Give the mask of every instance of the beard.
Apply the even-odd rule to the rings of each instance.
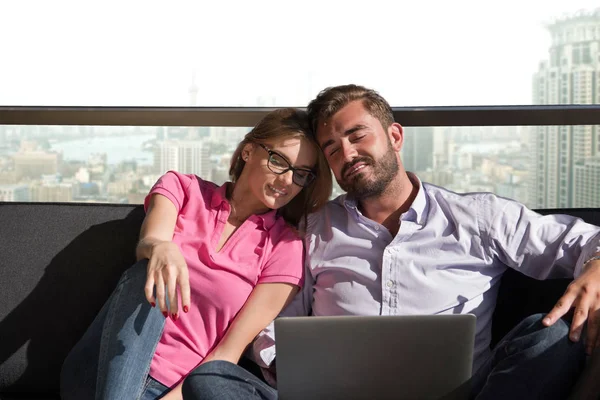
[[[358,157],[350,163],[347,163],[342,169],[342,176],[357,163],[361,162],[371,167],[372,173],[369,178],[365,177],[366,174],[360,173],[343,182],[337,181],[341,188],[356,199],[360,200],[381,195],[389,185],[393,181],[399,170],[396,154],[390,142],[388,148],[385,154],[377,161],[369,157]]]

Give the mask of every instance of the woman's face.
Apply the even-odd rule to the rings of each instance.
[[[277,209],[287,204],[301,191],[302,187],[294,182],[293,174],[296,173],[296,182],[306,178],[309,170],[313,170],[317,159],[316,151],[312,144],[305,138],[285,138],[278,140],[271,141],[262,145],[258,144],[249,144],[245,146],[242,155],[248,157],[244,169],[249,189],[259,202],[271,209]],[[275,173],[284,171],[290,167],[300,169],[295,172],[291,170],[281,173]]]

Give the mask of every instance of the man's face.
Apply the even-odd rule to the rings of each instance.
[[[358,199],[362,199],[380,195],[395,177],[399,170],[399,161],[398,153],[402,144],[402,127],[398,124],[392,124],[387,130],[383,128],[379,120],[368,113],[361,101],[354,101],[347,105],[326,121],[319,121],[317,128],[317,138],[337,181],[341,188]]]

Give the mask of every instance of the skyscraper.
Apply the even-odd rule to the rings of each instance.
[[[164,173],[170,170],[175,170],[182,173],[195,174],[205,179],[211,179],[210,172],[210,162],[208,145],[201,141],[177,140],[167,141],[159,143],[155,150],[155,165],[157,173]]]
[[[433,168],[434,142],[434,127],[417,127],[415,128],[404,128],[404,142],[402,150],[402,158],[403,164],[407,171],[416,172],[421,172]]]
[[[533,98],[535,104],[600,104],[600,9],[590,12],[580,12],[554,21],[547,26],[552,40],[548,59],[541,62],[538,70],[533,79]],[[596,163],[595,159],[600,156],[600,129],[596,126],[541,126],[532,132],[532,145],[531,174],[529,188],[529,203],[533,208],[581,207],[584,200],[584,193],[587,189],[581,186],[575,178],[576,165],[580,166],[581,171],[587,170],[585,164]],[[585,184],[600,187],[600,181]],[[595,175],[585,175],[591,178]]]

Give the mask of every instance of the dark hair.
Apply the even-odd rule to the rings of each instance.
[[[232,182],[236,182],[239,178],[246,163],[242,158],[242,151],[246,144],[265,144],[274,139],[291,138],[304,138],[311,143],[317,156],[317,160],[314,170],[316,174],[316,178],[309,186],[305,187],[288,203],[279,210],[281,216],[290,224],[297,228],[302,217],[322,207],[329,199],[332,189],[332,178],[330,169],[310,127],[308,116],[306,112],[292,108],[284,108],[274,110],[265,116],[244,138],[239,144],[232,156],[229,173]]]
[[[341,86],[329,87],[321,91],[308,105],[307,110],[312,129],[316,132],[318,122],[327,120],[352,101],[361,100],[364,107],[372,116],[379,120],[384,129],[389,127],[394,122],[394,118],[392,110],[388,102],[380,95],[375,91],[358,85],[350,84]]]

